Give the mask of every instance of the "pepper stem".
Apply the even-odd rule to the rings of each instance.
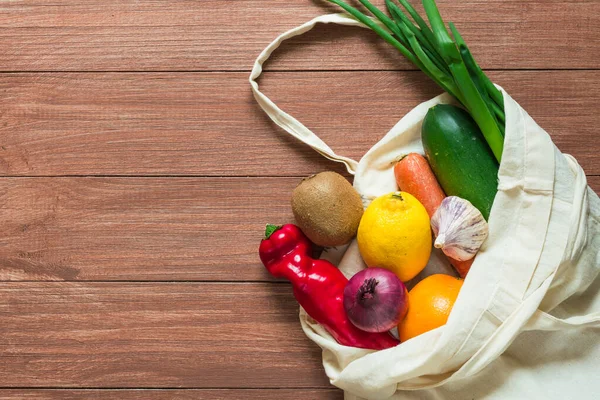
[[[281,226],[270,224],[266,224],[265,233],[265,239],[269,239],[270,237],[273,233],[281,228]]]

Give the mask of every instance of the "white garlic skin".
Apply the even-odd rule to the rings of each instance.
[[[467,200],[454,196],[449,196],[444,199],[436,211],[431,219],[431,226],[436,239],[434,243],[435,247],[440,249],[450,258],[460,261],[465,261],[473,258],[476,254],[488,236],[488,225],[480,211]]]

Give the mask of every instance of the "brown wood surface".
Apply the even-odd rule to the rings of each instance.
[[[322,367],[320,349],[302,334],[290,285],[272,280],[257,259],[257,245],[266,222],[292,222],[289,194],[301,177],[323,170],[344,170],[291,138],[264,116],[252,97],[247,80],[252,63],[262,49],[280,33],[325,12],[339,11],[322,0],[82,1],[15,0],[0,3],[0,283],[0,399],[289,399],[342,400],[342,392],[329,384]],[[591,188],[600,193],[600,166],[596,111],[600,98],[600,2],[596,0],[437,0],[445,19],[456,23],[482,66],[548,131],[561,150],[574,155],[586,171]],[[283,45],[268,64],[260,86],[275,102],[315,131],[339,153],[358,159],[411,108],[441,91],[373,34],[359,28],[322,26]]]
[[[192,1],[122,0],[106,2],[101,0],[71,1],[20,0],[5,2],[0,9],[1,28],[0,33],[0,70],[8,71],[173,70],[247,70],[260,51],[279,34],[323,13],[339,12],[339,8],[327,4],[325,0],[248,0],[242,1],[210,0]],[[597,68],[597,60],[589,55],[597,50],[600,39],[600,2],[593,0],[462,0],[437,0],[443,16],[456,24],[484,68],[505,69],[546,68]],[[360,28],[324,27],[291,43],[284,57],[279,58],[273,67],[279,69],[391,69],[411,67],[372,34],[365,34]],[[374,4],[383,5],[384,0],[375,0]],[[411,4],[420,4],[419,0],[411,0]]]
[[[317,400],[342,400],[344,395],[341,391],[332,389],[200,389],[177,390],[173,389],[120,389],[116,390],[112,389],[100,390],[96,389],[76,390],[11,389],[0,391],[0,400],[73,400],[88,399],[101,400],[108,399],[131,400],[236,400],[240,399],[249,400],[296,400],[300,399]]]
[[[0,251],[0,281],[44,280],[169,281],[273,281],[257,258],[257,248],[266,222],[280,224],[294,221],[289,205],[290,193],[301,178],[71,178],[6,178],[0,180],[0,237],[4,238]],[[589,177],[591,187],[600,193],[600,176]]]
[[[250,93],[247,73],[98,73],[0,74],[0,174],[9,176],[116,175],[299,176],[305,176],[318,170],[333,169],[341,172],[344,168],[328,161],[278,128],[263,114]],[[261,81],[263,91],[284,110],[293,115],[311,129],[340,154],[358,159],[404,115],[419,103],[442,92],[422,72],[371,71],[267,73]],[[588,174],[600,174],[600,162],[595,148],[587,145],[597,137],[597,105],[600,101],[600,71],[493,71],[490,76],[504,87],[552,136],[561,149],[576,156]]]
[[[257,250],[266,222],[279,224],[293,221],[289,204],[291,192],[301,178],[27,178],[0,179],[0,237],[4,238],[0,251],[0,280],[192,280],[257,281],[272,280],[258,259]]]
[[[227,388],[328,387],[328,380],[319,366],[321,351],[302,332],[298,319],[298,307],[288,284],[248,283],[130,283],[14,282],[0,286],[2,324],[0,324],[0,386],[35,387],[164,387]]]

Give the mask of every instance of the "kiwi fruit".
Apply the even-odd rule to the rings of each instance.
[[[325,247],[332,247],[346,244],[356,235],[363,212],[363,206],[360,196],[348,181],[342,176],[334,172],[323,172],[303,179],[294,190],[292,196],[292,209],[297,224],[309,239],[317,245]]]

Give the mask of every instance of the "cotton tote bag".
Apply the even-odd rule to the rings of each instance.
[[[307,336],[322,348],[324,369],[332,384],[344,390],[346,399],[390,399],[600,399],[600,261],[600,200],[587,185],[585,174],[574,158],[559,151],[549,136],[502,88],[506,117],[505,145],[498,178],[498,189],[489,220],[489,237],[480,251],[466,279],[446,325],[386,350],[376,351],[352,348],[340,345],[301,309],[299,322]],[[294,118],[280,109],[260,91],[256,80],[262,72],[262,65],[283,40],[305,33],[321,22],[362,27],[358,21],[341,14],[332,14],[316,18],[281,35],[260,54],[251,73],[250,82],[256,100],[269,117],[284,130],[331,160],[343,163],[354,178],[354,186],[366,203],[380,195],[397,190],[393,173],[394,160],[410,152],[423,153],[420,132],[422,121],[428,109],[436,104],[453,102],[451,97],[445,94],[420,104],[405,116],[357,162],[338,155],[312,132]],[[339,268],[349,276],[364,266],[355,242],[340,250]]]

